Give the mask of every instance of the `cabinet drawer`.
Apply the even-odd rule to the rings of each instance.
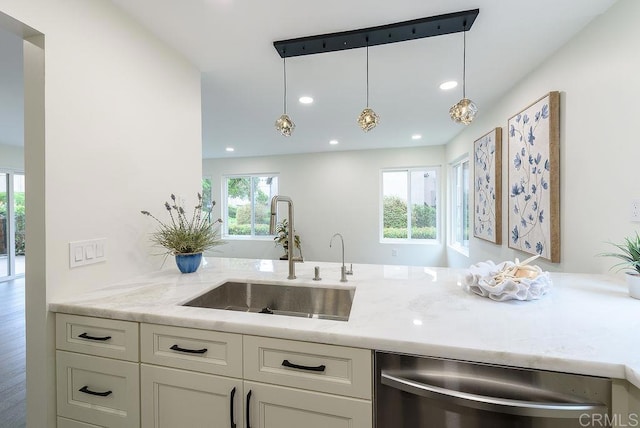
[[[60,351],[56,351],[57,377],[57,412],[59,416],[107,427],[139,427],[139,364],[135,363]]]
[[[138,348],[138,323],[134,322],[63,314],[57,313],[56,318],[56,345],[57,349],[138,362]]]
[[[61,417],[57,417],[57,428],[105,428],[97,425],[87,423]]]
[[[244,336],[244,378],[257,381],[361,398],[371,399],[372,358],[370,350],[361,349],[252,336]]]
[[[242,377],[242,335],[204,330],[149,324],[141,324],[141,358],[143,362],[214,374],[236,377]]]

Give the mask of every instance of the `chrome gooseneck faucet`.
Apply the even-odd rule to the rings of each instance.
[[[344,261],[344,241],[343,236],[339,233],[335,233],[332,237],[330,241],[330,247],[332,247],[332,243],[333,239],[337,236],[340,237],[341,243],[342,260],[341,273],[341,277],[340,282],[347,282],[346,273],[347,273]]]
[[[289,272],[287,278],[291,280],[296,278],[295,271],[295,262],[302,261],[302,258],[297,258],[293,256],[293,254],[295,247],[294,222],[294,211],[292,199],[290,197],[281,195],[275,195],[271,201],[270,233],[272,236],[275,232],[277,215],[277,206],[278,202],[286,202],[288,205],[288,237],[289,241],[288,262]]]

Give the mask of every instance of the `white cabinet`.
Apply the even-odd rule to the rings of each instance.
[[[58,314],[56,318],[56,376],[58,426],[63,427],[139,427],[140,413],[140,403],[138,351],[138,323]]]
[[[101,426],[78,421],[66,418],[61,417],[57,417],[57,428],[103,428]]]
[[[264,428],[325,428],[329,427],[372,428],[371,379],[371,351],[359,349],[294,341],[149,324],[141,324],[141,419],[143,428],[199,427]]]
[[[242,341],[241,335],[204,330],[149,324],[141,324],[141,413],[142,427],[168,428],[181,427],[243,428]]]
[[[612,414],[615,419],[614,426],[625,427],[640,426],[640,389],[625,380],[617,379],[612,379]]]
[[[371,400],[372,391],[372,354],[370,350],[279,339],[245,335],[243,339],[244,378],[261,382]]]
[[[141,354],[141,361],[146,363],[186,369],[195,371],[242,378],[242,336],[238,334],[233,334],[213,331],[143,323],[140,328]]]
[[[327,428],[372,428],[372,356],[369,350],[253,336],[243,336],[243,351],[247,427],[272,428]]]
[[[243,387],[241,379],[237,379],[171,368],[141,364],[141,401],[142,427],[170,428],[179,427],[244,428],[243,417]]]
[[[372,358],[369,350],[179,327],[61,314],[56,314],[57,422],[59,428],[104,428],[111,427],[178,428],[188,427],[237,428],[372,428]]]
[[[247,417],[246,428],[372,428],[372,408],[371,401],[316,392],[249,381],[245,381],[244,386],[246,395]]]
[[[56,349],[135,362],[138,362],[139,346],[138,323],[134,322],[81,316],[57,313],[56,318]]]

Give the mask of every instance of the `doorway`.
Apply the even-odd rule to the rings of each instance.
[[[0,282],[23,277],[25,273],[26,254],[25,249],[25,177],[23,173],[8,171],[0,171]]]
[[[22,88],[9,105],[14,108],[19,104],[22,108],[16,113],[25,120],[20,127],[16,125],[16,116],[10,116],[10,110],[3,109],[1,117],[9,120],[22,143],[23,148],[18,155],[15,150],[16,143],[3,137],[2,169],[0,173],[0,190],[14,195],[11,203],[6,204],[6,225],[2,233],[6,256],[0,260],[3,268],[13,276],[22,278],[0,282],[0,292],[12,293],[11,296],[1,293],[3,303],[13,302],[17,305],[10,310],[16,323],[21,322],[23,327],[6,322],[0,328],[3,338],[0,343],[8,349],[9,345],[16,346],[2,355],[16,356],[9,365],[6,358],[0,366],[0,426],[35,427],[55,426],[55,402],[51,399],[55,386],[55,366],[52,362],[54,353],[49,347],[48,332],[53,331],[53,322],[47,311],[47,291],[45,251],[45,181],[44,48],[44,34],[0,11],[0,29],[5,40],[12,39],[11,44],[20,59],[19,64],[13,67],[22,83]],[[13,213],[21,210],[14,203],[19,192],[28,197],[24,204],[30,207],[24,219],[30,230],[24,247],[29,248],[28,266],[22,267],[16,252],[16,240],[20,241],[21,236],[11,232],[18,229]],[[2,56],[2,80],[7,81],[8,72],[4,72],[11,56]],[[1,94],[14,93],[17,83],[2,86]],[[29,181],[29,194],[24,193],[24,184]],[[2,311],[5,318],[10,311],[3,305]],[[7,131],[6,119],[0,128]],[[9,254],[13,255],[12,265],[9,261]],[[6,406],[10,406],[10,412],[5,412]],[[6,103],[7,97],[1,97]],[[3,370],[10,370],[9,375]]]

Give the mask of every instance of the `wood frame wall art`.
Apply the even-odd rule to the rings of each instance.
[[[560,92],[550,92],[509,119],[508,125],[508,195],[509,247],[531,254],[536,254],[553,262],[560,262],[560,173],[559,169],[560,117]]]
[[[473,220],[474,236],[496,244],[502,244],[502,128],[498,127],[474,141],[474,166],[473,185],[474,191]]]

